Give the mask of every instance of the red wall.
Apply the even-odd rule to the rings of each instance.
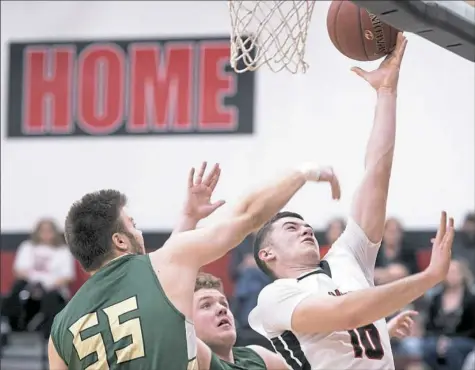
[[[1,251],[0,256],[0,266],[1,270],[0,281],[0,293],[4,295],[8,293],[12,284],[14,279],[12,271],[12,266],[15,254],[15,251]],[[227,295],[231,295],[233,287],[228,275],[229,254],[222,258],[202,268],[202,270],[212,274],[222,279],[225,291]],[[82,269],[78,263],[76,263],[76,280],[72,285],[72,290],[74,294],[87,279],[87,274]]]

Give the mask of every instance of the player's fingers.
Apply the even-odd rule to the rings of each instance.
[[[442,242],[443,247],[448,249],[451,250],[453,243],[455,232],[453,225],[453,219],[452,221],[452,226],[450,226],[445,235]]]
[[[219,165],[220,164],[216,163],[211,170],[207,175],[203,181],[203,184],[210,187],[211,183],[219,170]]]
[[[188,188],[189,188],[193,187],[193,183],[194,177],[195,169],[193,166],[190,170],[188,178]]]
[[[455,218],[451,217],[449,219],[449,228],[454,228],[454,219]]]
[[[401,324],[401,326],[402,328],[408,330],[410,329],[411,325],[409,322],[405,321]]]
[[[210,187],[213,192],[219,180],[221,172],[221,170],[219,167],[209,186]]]
[[[217,209],[225,204],[225,201],[224,200],[220,200],[212,204],[211,205],[211,211],[213,212]]]
[[[203,177],[207,166],[207,161],[203,162],[198,173],[197,177],[195,181],[195,185],[201,184],[202,182]]]
[[[399,329],[397,330],[396,331],[395,336],[400,339],[405,337],[405,335],[403,331]]]
[[[341,197],[341,189],[338,178],[335,176],[333,176],[331,183],[332,199],[337,200],[339,200]]]
[[[407,44],[407,39],[404,38],[401,45],[398,47],[397,52],[397,59],[399,64],[401,64],[402,60],[403,59]]]
[[[412,310],[406,310],[408,311],[404,311],[403,314],[404,318],[407,319],[412,320],[411,317],[416,316],[418,315],[418,311]]]
[[[365,79],[366,81],[366,78],[367,72],[358,67],[353,67],[352,66],[351,71],[355,73],[359,76]]]
[[[406,321],[409,325],[410,326],[414,325],[414,320],[412,318],[408,317],[407,319],[406,317]]]
[[[436,243],[440,243],[443,239],[446,233],[447,217],[447,215],[445,211],[444,210],[441,214],[439,227],[436,235],[435,242]]]

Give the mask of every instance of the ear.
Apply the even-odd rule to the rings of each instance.
[[[267,263],[272,261],[275,260],[276,257],[273,251],[269,248],[264,248],[266,249],[261,249],[258,253],[258,258]]]
[[[126,252],[128,249],[127,239],[125,235],[121,233],[114,233],[112,236],[112,240],[115,247],[119,250],[123,252]]]

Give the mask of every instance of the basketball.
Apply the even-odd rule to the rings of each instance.
[[[347,0],[339,1],[333,0],[330,6],[327,17],[327,27],[330,38],[335,47],[344,55],[354,60],[361,61],[373,61],[381,58],[392,52],[396,44],[397,38],[398,30],[382,22],[373,14]]]

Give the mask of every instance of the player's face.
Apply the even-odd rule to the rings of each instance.
[[[129,215],[128,210],[124,207],[121,211],[120,218],[122,222],[126,232],[126,236],[127,252],[134,254],[145,254],[144,239],[143,241],[142,231],[137,229],[133,218]]]
[[[200,339],[212,348],[215,347],[231,347],[235,344],[236,338],[236,332],[233,315],[229,308],[228,302],[226,298],[222,293],[215,289],[201,289],[194,293],[193,310],[193,319],[197,336]]]
[[[316,265],[319,261],[320,257],[319,252],[319,246],[314,234],[312,227],[303,220],[291,217],[287,217],[278,220],[274,223],[270,238],[272,248],[276,256],[277,261],[289,265]]]

